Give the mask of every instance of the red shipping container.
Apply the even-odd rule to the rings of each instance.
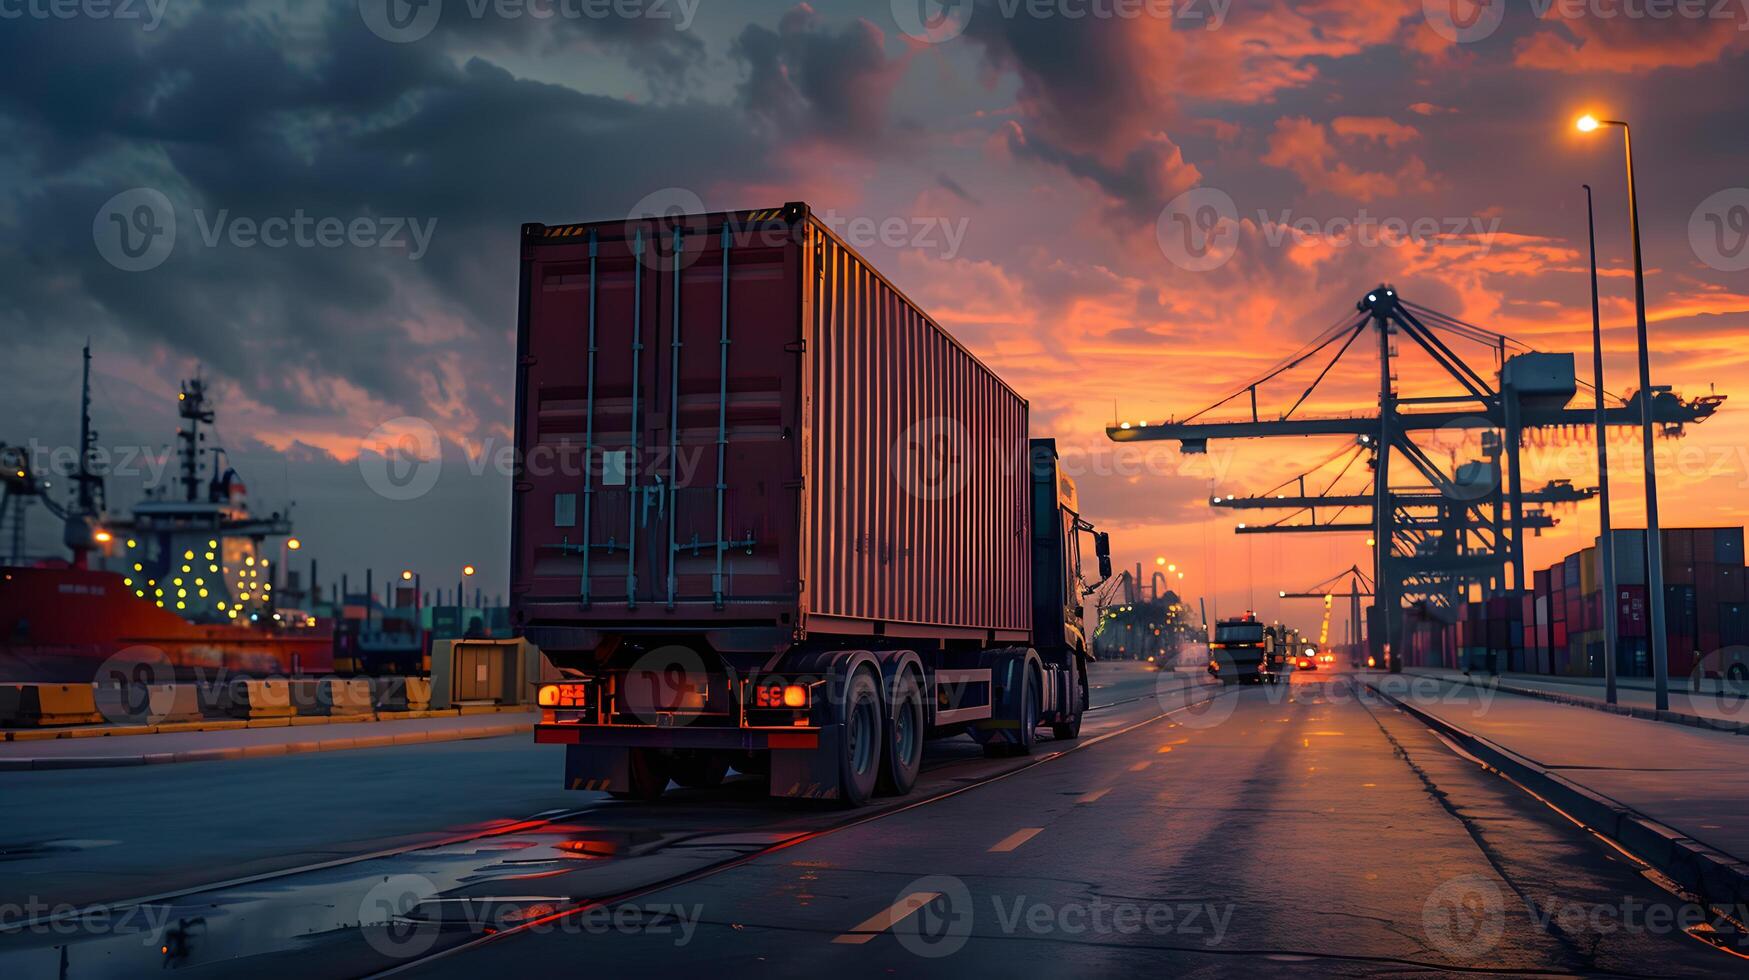
[[[1667,570],[1672,566],[1685,566],[1694,564],[1696,560],[1693,530],[1684,528],[1664,529],[1662,534],[1663,552],[1663,560]]]
[[[1642,586],[1623,586],[1618,588],[1618,598],[1616,603],[1618,636],[1626,638],[1647,638],[1649,624],[1646,603],[1646,588]]]
[[[764,629],[785,643],[807,637],[893,635],[1015,644],[1031,637],[1030,471],[1027,403],[800,204],[764,211],[523,229],[517,436],[525,463],[513,489],[511,590],[519,618],[586,643],[596,630],[689,624]]]
[[[1745,568],[1732,565],[1720,564],[1715,566],[1718,598],[1721,603],[1749,601],[1749,596],[1745,592]]]
[[[1557,622],[1551,626],[1551,639],[1552,647],[1557,650],[1565,649],[1568,645],[1569,640],[1567,627],[1564,622]]]
[[[1710,564],[1716,563],[1720,560],[1718,555],[1717,536],[1721,529],[1713,528],[1690,528],[1691,542],[1695,563],[1699,564],[1703,563]]]
[[[1694,636],[1673,635],[1668,638],[1668,675],[1672,678],[1687,678],[1693,671],[1697,660]]]

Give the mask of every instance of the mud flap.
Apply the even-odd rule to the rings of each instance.
[[[770,796],[804,799],[837,800],[841,795],[839,764],[840,742],[843,736],[843,725],[833,724],[820,728],[817,748],[798,750],[775,749],[771,751]]]
[[[586,746],[573,744],[566,747],[565,788],[573,790],[628,792],[631,788],[630,767],[630,749],[621,747]]]

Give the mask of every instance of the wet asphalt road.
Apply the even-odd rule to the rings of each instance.
[[[1742,976],[1748,963],[1679,929],[1700,915],[1611,848],[1454,751],[1406,715],[1357,694],[1346,674],[1300,674],[1287,687],[1218,692],[1195,675],[1157,675],[1127,664],[1101,668],[1091,716],[1078,743],[1042,742],[1033,760],[983,760],[965,738],[931,745],[928,773],[913,800],[853,814],[765,800],[748,781],[635,806],[562,793],[572,812],[487,835],[183,896],[134,909],[140,928],[53,934],[48,926],[0,936],[0,971],[12,975],[118,976],[155,968],[200,975],[357,976],[391,970],[426,976],[524,975],[560,969],[613,977],[676,976],[705,967],[715,976],[948,976],[1506,973]],[[400,810],[404,833],[434,833],[442,822],[412,806]],[[307,847],[356,856],[341,830]]]

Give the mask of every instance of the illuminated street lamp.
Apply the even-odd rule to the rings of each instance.
[[[464,589],[463,580],[458,580],[456,594],[456,604],[459,609],[465,606]],[[477,569],[472,563],[463,565],[461,571],[464,579],[473,577],[476,573]]]
[[[1656,710],[1668,710],[1668,657],[1661,539],[1654,460],[1652,402],[1643,266],[1630,128],[1626,122],[1596,118],[1588,114],[1577,120],[1578,131],[1589,133],[1605,126],[1618,126],[1623,130],[1634,271],[1641,418],[1646,505],[1646,555],[1648,575],[1648,603],[1650,607],[1651,657],[1654,675]],[[1612,616],[1616,596],[1609,599]]]
[[[403,570],[401,573],[401,579],[404,581],[410,581],[413,577],[413,572],[410,570]]]
[[[286,546],[290,551],[296,551],[301,549],[301,540],[295,537],[287,539]]]

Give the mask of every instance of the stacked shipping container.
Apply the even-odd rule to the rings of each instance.
[[[1650,615],[1644,530],[1615,530],[1615,595],[1603,596],[1599,548],[1593,545],[1535,573],[1530,593],[1514,592],[1460,605],[1455,623],[1411,618],[1408,662],[1428,665],[1573,676],[1602,676],[1605,616],[1614,616],[1617,628],[1617,671],[1620,676],[1650,676]],[[1728,646],[1749,645],[1749,594],[1745,593],[1744,532],[1743,528],[1682,528],[1662,530],[1665,583],[1664,605],[1671,677],[1688,676],[1707,655]]]

